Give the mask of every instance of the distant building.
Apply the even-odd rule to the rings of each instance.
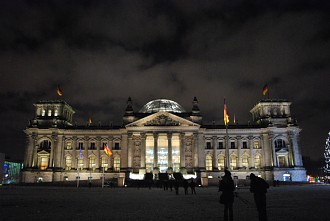
[[[0,167],[1,165],[0,170],[0,186],[3,182],[4,176],[4,166],[5,158],[5,154],[1,153],[0,154]]]
[[[21,162],[17,162],[6,160],[5,159],[4,166],[4,173],[3,184],[18,184],[20,181],[20,176],[23,164]]]
[[[161,99],[150,101],[137,112],[134,112],[130,97],[123,117],[123,125],[119,126],[95,124],[90,122],[86,125],[75,125],[73,120],[74,110],[70,105],[63,101],[40,101],[35,104],[35,117],[24,131],[27,136],[27,141],[22,182],[31,183],[41,181],[46,182],[76,180],[78,176],[82,179],[101,179],[103,167],[107,178],[128,178],[128,174],[141,175],[152,172],[156,178],[158,173],[169,173],[180,172],[184,174],[195,174],[199,177],[212,177],[208,182],[216,182],[218,176],[222,175],[225,167],[229,168],[236,179],[245,180],[251,172],[268,180],[301,181],[306,181],[306,172],[303,165],[299,142],[299,134],[301,130],[291,116],[290,107],[291,103],[285,100],[262,100],[251,109],[252,121],[248,125],[230,124],[227,129],[225,125],[203,125],[197,98],[193,99],[191,111],[187,112],[182,106],[171,100]],[[102,150],[105,144],[112,150],[113,155],[109,156]]]
[[[5,154],[1,153],[0,154],[0,163],[1,167],[0,174],[1,177],[0,184],[16,184],[20,182],[20,174],[22,167],[23,164],[19,162],[17,162],[11,161],[5,158]]]

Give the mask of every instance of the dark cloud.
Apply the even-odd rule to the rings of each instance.
[[[302,129],[301,141],[303,154],[308,155],[316,159],[321,157],[324,149],[324,141],[329,129],[329,79],[330,24],[329,5],[328,1],[257,1],[246,0],[234,1],[117,1],[86,0],[80,1],[31,1],[17,0],[0,2],[0,40],[1,116],[3,120],[0,130],[3,142],[0,151],[21,159],[24,153],[25,137],[22,131],[34,114],[33,103],[39,100],[58,99],[55,88],[60,85],[64,94],[63,98],[76,110],[75,120],[83,125],[91,115],[95,123],[99,121],[103,124],[114,123],[120,125],[128,96],[132,97],[134,110],[138,111],[148,101],[159,98],[166,98],[177,101],[188,111],[191,111],[193,97],[197,96],[206,123],[222,123],[223,98],[226,97],[230,114],[234,114],[240,123],[245,124],[251,119],[249,111],[257,101],[264,98],[261,91],[265,83],[269,84],[271,98],[282,98],[292,101],[292,113],[298,120]],[[13,140],[17,143],[13,149]]]

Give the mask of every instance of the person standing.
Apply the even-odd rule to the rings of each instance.
[[[196,191],[195,186],[196,188],[196,181],[195,183],[193,178],[191,178],[190,186],[191,190],[191,194],[195,194],[196,196]]]
[[[269,188],[269,184],[263,179],[254,175],[252,172],[250,175],[251,184],[250,182],[250,190],[254,195],[254,199],[258,211],[259,221],[267,221],[266,204],[266,197],[267,189]]]
[[[225,169],[225,174],[219,184],[219,191],[222,191],[222,193],[220,197],[220,203],[223,204],[224,204],[224,220],[227,221],[229,217],[229,221],[233,221],[233,211],[234,193],[235,187],[230,171],[226,170]]]

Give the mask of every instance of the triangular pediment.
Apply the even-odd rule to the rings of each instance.
[[[164,112],[159,112],[152,114],[148,116],[126,125],[126,127],[139,127],[158,126],[200,126],[200,125],[175,115],[168,112],[162,111]]]
[[[40,155],[49,155],[50,153],[44,150],[39,151],[37,154]]]

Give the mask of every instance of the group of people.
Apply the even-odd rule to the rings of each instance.
[[[269,188],[269,184],[265,180],[257,176],[251,172],[250,177],[250,190],[254,195],[254,199],[258,212],[259,217],[259,221],[267,221],[266,204],[266,197],[267,189]],[[233,211],[234,195],[235,187],[233,179],[232,179],[230,171],[225,170],[225,174],[222,179],[219,183],[219,189],[222,193],[219,200],[221,204],[224,204],[224,221],[229,221],[227,220],[233,221]]]

